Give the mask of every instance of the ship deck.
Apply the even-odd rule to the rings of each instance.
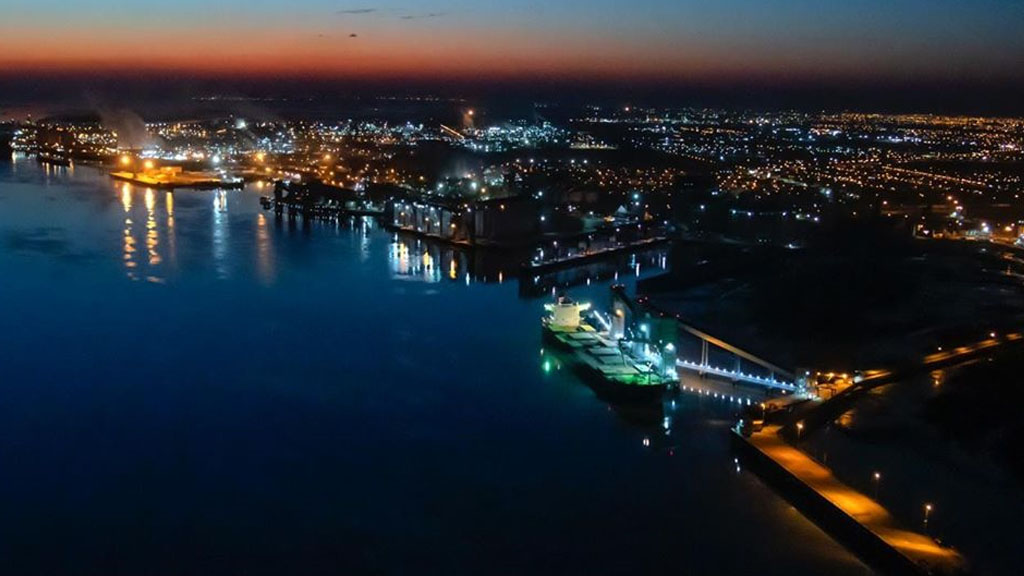
[[[619,348],[618,343],[609,337],[607,333],[598,332],[591,326],[584,324],[579,329],[569,330],[547,327],[557,343],[571,352],[573,359],[593,370],[609,381],[630,386],[663,386],[673,380],[662,375],[648,365],[647,361]]]

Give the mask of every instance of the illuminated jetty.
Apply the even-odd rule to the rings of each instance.
[[[566,355],[566,359],[588,382],[598,395],[613,401],[628,402],[659,402],[669,383],[676,381],[673,374],[662,374],[650,360],[636,356],[628,342],[614,338],[607,332],[599,332],[582,315],[591,308],[589,303],[578,303],[562,295],[555,303],[544,305],[549,314],[542,322],[546,342]]]
[[[323,220],[335,220],[348,216],[382,216],[386,211],[383,203],[375,204],[364,194],[351,189],[341,188],[318,182],[296,183],[279,181],[275,184],[273,197],[261,197],[260,202],[264,209],[273,210],[278,217],[286,212],[290,219],[300,215],[304,218]]]
[[[583,251],[566,256],[554,256],[546,259],[540,258],[535,258],[521,264],[524,271],[530,273],[537,273],[548,272],[582,265],[593,261],[620,255],[633,253],[653,248],[671,242],[669,237],[658,236],[658,237],[640,239],[630,242],[599,249]]]
[[[228,177],[218,172],[187,172],[178,167],[164,167],[155,169],[149,169],[139,172],[123,171],[113,172],[109,175],[114,179],[128,182],[143,187],[158,189],[168,189],[172,190],[177,188],[210,189],[242,188],[244,184],[243,180],[239,178]]]

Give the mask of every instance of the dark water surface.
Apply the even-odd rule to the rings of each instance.
[[[155,192],[118,185],[93,168],[47,169],[26,158],[0,160],[0,574],[18,574],[570,573],[575,574],[863,574],[866,568],[745,470],[737,471],[726,435],[733,409],[717,401],[682,395],[645,423],[611,409],[566,370],[543,370],[539,324],[544,298],[525,298],[511,273],[486,278],[465,269],[470,259],[439,247],[397,238],[368,224],[293,226],[260,212],[258,188],[227,192]],[[604,299],[608,283],[597,282],[572,292]]]

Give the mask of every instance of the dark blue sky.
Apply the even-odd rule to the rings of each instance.
[[[0,0],[0,59],[10,68],[167,68],[204,71],[244,71],[252,74],[294,71],[324,75],[397,75],[422,74],[516,76],[571,74],[576,76],[734,78],[783,75],[789,77],[945,78],[961,76],[1021,77],[1024,73],[1024,2],[1011,0],[849,0],[842,2],[803,0],[758,1],[748,0],[689,1],[685,0],[569,0],[561,1],[383,0],[349,3],[332,0],[180,0],[162,3],[142,3],[126,0]]]
[[[290,77],[400,82],[593,82],[618,85],[724,87],[802,86],[851,88],[897,86],[984,86],[986,90],[1024,86],[1024,0],[849,0],[842,2],[803,0],[756,1],[752,0],[567,0],[561,1],[385,0],[358,2],[327,0],[184,0],[145,4],[130,0],[0,0],[0,76],[124,74],[263,79]]]

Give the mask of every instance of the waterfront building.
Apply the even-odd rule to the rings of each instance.
[[[450,198],[426,198],[393,200],[390,206],[393,227],[449,241],[471,245],[491,245],[514,246],[527,244],[535,240],[539,233],[539,204],[531,197],[508,197],[485,200],[461,201]]]

